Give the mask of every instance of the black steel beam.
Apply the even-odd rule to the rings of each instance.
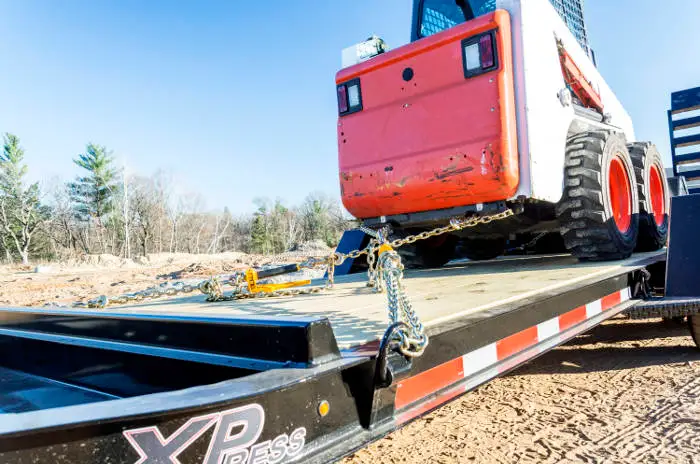
[[[134,352],[133,347],[138,347],[138,354],[160,356],[167,350],[175,357],[178,350],[274,362],[289,365],[315,365],[339,358],[339,350],[329,322],[326,318],[298,318],[278,319],[266,317],[196,317],[79,311],[61,311],[18,309],[0,309],[0,335],[42,340],[95,347],[95,343],[102,343],[98,348]]]
[[[505,305],[444,323],[439,326],[429,328],[430,344],[423,355],[415,360],[411,375],[417,374],[473,350],[499,340],[562,314],[629,286],[628,275],[625,274],[573,290],[556,290],[547,295],[538,295],[528,300],[510,305]]]

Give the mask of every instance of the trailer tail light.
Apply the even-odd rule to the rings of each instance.
[[[360,80],[361,79],[357,78],[336,86],[337,90],[339,114],[342,116],[354,113],[363,109],[362,104],[362,98]]]
[[[498,68],[497,53],[495,35],[495,31],[490,31],[483,34],[465,39],[462,42],[463,63],[465,78],[472,77]]]

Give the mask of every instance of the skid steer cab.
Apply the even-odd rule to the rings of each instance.
[[[412,267],[439,266],[454,258],[490,259],[506,253],[559,252],[567,250],[582,260],[612,260],[628,258],[635,250],[655,250],[665,246],[668,230],[669,191],[661,158],[653,143],[636,140],[631,119],[596,68],[584,36],[577,39],[549,0],[414,0],[411,43],[390,51],[378,37],[343,52],[343,69],[337,72],[339,179],[344,206],[367,227],[388,227],[394,236],[406,236],[446,225],[452,218],[476,215],[494,215],[510,209],[516,213],[503,219],[400,248],[405,263]]]

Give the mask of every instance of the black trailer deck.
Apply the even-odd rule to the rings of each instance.
[[[0,462],[214,462],[218,463],[303,461],[324,462],[337,458],[490,379],[505,372],[634,305],[632,286],[641,270],[665,261],[665,251],[635,255],[624,262],[580,263],[570,256],[518,257],[478,263],[455,263],[443,269],[406,272],[405,285],[415,309],[426,326],[431,342],[423,355],[410,361],[392,352],[387,358],[394,379],[387,387],[378,386],[376,369],[379,341],[387,326],[386,296],[366,287],[364,275],[338,276],[335,289],[313,295],[207,303],[201,294],[97,311],[29,309],[0,310]]]

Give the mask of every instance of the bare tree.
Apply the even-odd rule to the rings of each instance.
[[[131,177],[129,185],[131,193],[130,198],[130,212],[129,216],[130,222],[133,226],[140,243],[142,256],[148,256],[149,246],[157,230],[158,224],[161,218],[165,213],[163,205],[160,198],[153,178],[137,177]]]
[[[256,202],[258,209],[255,214],[234,217],[228,209],[208,211],[202,197],[194,192],[176,196],[171,190],[172,181],[167,173],[159,171],[150,176],[133,176],[127,178],[115,167],[111,154],[104,147],[90,144],[74,163],[86,170],[85,176],[53,188],[45,206],[40,202],[38,184],[25,185],[23,179],[27,168],[22,161],[23,152],[16,137],[8,135],[0,161],[0,253],[6,260],[20,258],[27,263],[29,256],[62,258],[80,253],[107,252],[127,257],[135,253],[144,255],[165,250],[172,252],[213,253],[229,250],[265,253],[279,253],[290,249],[303,241],[320,239],[333,246],[347,223],[338,202],[322,194],[311,194],[300,207],[288,207],[279,200],[273,201],[262,199]]]

